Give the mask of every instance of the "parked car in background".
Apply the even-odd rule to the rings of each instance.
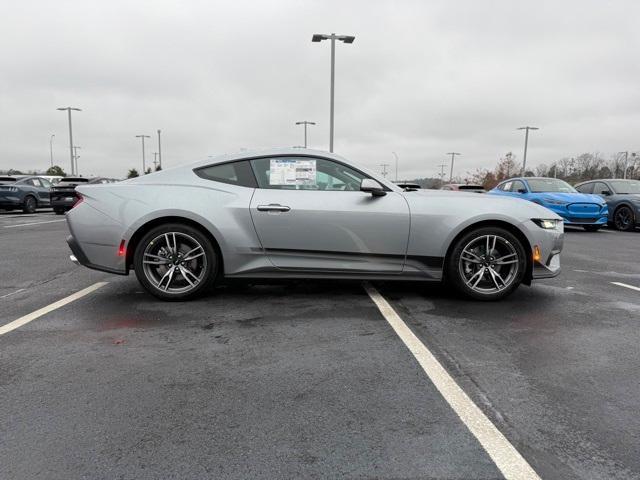
[[[74,204],[78,201],[79,197],[75,190],[77,186],[82,185],[113,183],[118,181],[114,179],[101,177],[94,178],[76,177],[64,177],[58,184],[51,187],[50,192],[50,197],[51,205],[55,213],[61,215],[72,208]]]
[[[49,191],[51,184],[48,180],[35,176],[25,176],[18,178],[17,176],[15,181],[10,181],[0,182],[0,209],[8,210],[21,209],[25,213],[34,213],[38,207],[48,207],[50,204]]]
[[[405,189],[414,190],[418,190],[422,188],[419,184],[410,182],[400,181],[396,181],[392,183],[394,183],[399,187]]]
[[[609,213],[608,224],[621,231],[629,231],[634,230],[636,226],[640,226],[640,180],[618,179],[598,179],[581,183],[575,186],[576,190],[582,193],[598,195],[604,199],[608,206]]]
[[[14,183],[19,179],[13,176],[0,176],[0,185],[9,185]]]
[[[40,175],[40,178],[43,178],[47,180],[53,185],[55,185],[61,181],[64,177],[56,175]]]
[[[167,300],[184,300],[208,290],[218,278],[238,279],[273,278],[326,278],[429,281],[443,281],[469,297],[491,301],[505,297],[522,283],[529,284],[532,279],[554,277],[560,272],[560,254],[563,243],[563,219],[540,205],[504,198],[431,190],[403,190],[383,177],[327,152],[293,149],[269,150],[228,155],[162,171],[110,185],[81,185],[76,188],[83,198],[66,215],[70,235],[67,241],[73,253],[72,260],[88,267],[124,275],[133,269],[142,286],[155,296]]]
[[[588,231],[596,231],[608,222],[608,209],[607,204],[601,197],[590,194],[579,193],[574,187],[560,179],[541,177],[521,177],[507,180],[502,182],[489,192],[489,194],[519,198],[539,204],[551,210],[562,217],[565,225],[582,227]]]
[[[486,191],[482,185],[464,184],[455,184],[447,184],[442,186],[439,190],[462,191],[476,193],[485,193]]]

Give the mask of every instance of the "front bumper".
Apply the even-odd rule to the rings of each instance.
[[[539,227],[533,222],[527,222],[528,231],[532,249],[533,263],[531,271],[531,279],[537,279],[552,278],[560,274],[561,270],[560,254],[562,250],[564,241],[564,230],[562,226],[557,230],[546,230]],[[536,246],[539,252],[539,256],[534,255]]]

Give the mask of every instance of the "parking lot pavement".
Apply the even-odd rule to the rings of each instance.
[[[0,425],[3,440],[0,478],[246,478],[351,477],[388,478],[503,478],[499,470],[357,282],[307,282],[221,287],[211,296],[187,304],[159,302],[141,291],[134,277],[117,277],[76,267],[67,261],[64,222],[5,228],[20,221],[0,216],[0,244],[20,261],[3,262],[2,292],[22,291],[0,299],[0,327],[101,280],[109,283],[0,337],[0,393],[3,403]],[[640,392],[638,315],[640,292],[611,282],[640,286],[640,268],[633,259],[640,233],[567,233],[561,277],[535,283],[499,303],[481,303],[462,300],[435,285],[390,283],[374,285],[421,341],[542,478],[639,478],[640,470],[637,448],[640,432],[637,404]],[[42,213],[26,222],[45,221]]]

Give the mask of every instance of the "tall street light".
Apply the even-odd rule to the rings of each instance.
[[[75,175],[80,175],[79,173],[78,162],[79,154],[78,156],[77,150],[82,148],[79,146],[74,146],[74,159],[75,171]]]
[[[447,155],[451,155],[450,177],[450,183],[452,183],[453,173],[455,157],[457,155],[461,155],[461,153],[455,152],[448,152]]]
[[[530,126],[526,126],[524,127],[520,127],[516,130],[525,130],[525,142],[524,146],[523,165],[521,175],[525,177],[526,171],[526,165],[527,155],[528,141],[529,131],[532,130],[537,130],[540,128]]]
[[[316,125],[316,123],[315,122],[307,121],[300,121],[296,122],[296,125],[304,125],[304,148],[307,148],[307,126],[310,125]]]
[[[392,152],[395,158],[395,180],[397,183],[398,179],[398,156],[396,152]]]
[[[312,42],[320,42],[324,40],[331,40],[331,65],[330,98],[330,152],[333,152],[334,128],[334,94],[335,72],[335,41],[338,40],[350,45],[355,40],[355,36],[341,35],[337,35],[333,33],[330,34],[314,34],[312,37]]]
[[[81,109],[73,107],[61,107],[56,110],[65,111],[65,109],[68,113],[69,136],[70,156],[71,167],[72,171],[71,170],[72,175],[75,174],[74,167],[74,154],[73,143],[72,128],[71,111],[82,111]]]
[[[150,138],[150,136],[146,135],[136,135],[136,138],[141,138],[142,148],[142,165],[143,163],[142,175],[144,175],[146,171],[145,152],[145,138]]]
[[[157,130],[158,144],[158,165],[162,168],[161,149],[161,130],[159,129]]]
[[[52,145],[55,134],[51,134],[50,137],[50,166],[53,167],[53,154]]]
[[[389,164],[383,163],[383,164],[378,165],[382,167],[382,174],[385,179],[387,174],[386,167],[390,166]]]

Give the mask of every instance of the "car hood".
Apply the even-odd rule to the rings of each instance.
[[[591,203],[602,204],[603,202],[602,198],[597,195],[592,194],[574,193],[548,192],[539,192],[531,194],[542,201],[551,200],[567,203]]]
[[[410,206],[412,213],[423,213],[436,211],[440,214],[445,215],[455,212],[465,216],[472,217],[485,214],[489,217],[518,219],[522,221],[533,218],[562,219],[558,215],[545,207],[523,199],[506,196],[491,195],[454,191],[432,190],[418,190],[420,191],[404,192],[403,194]]]

